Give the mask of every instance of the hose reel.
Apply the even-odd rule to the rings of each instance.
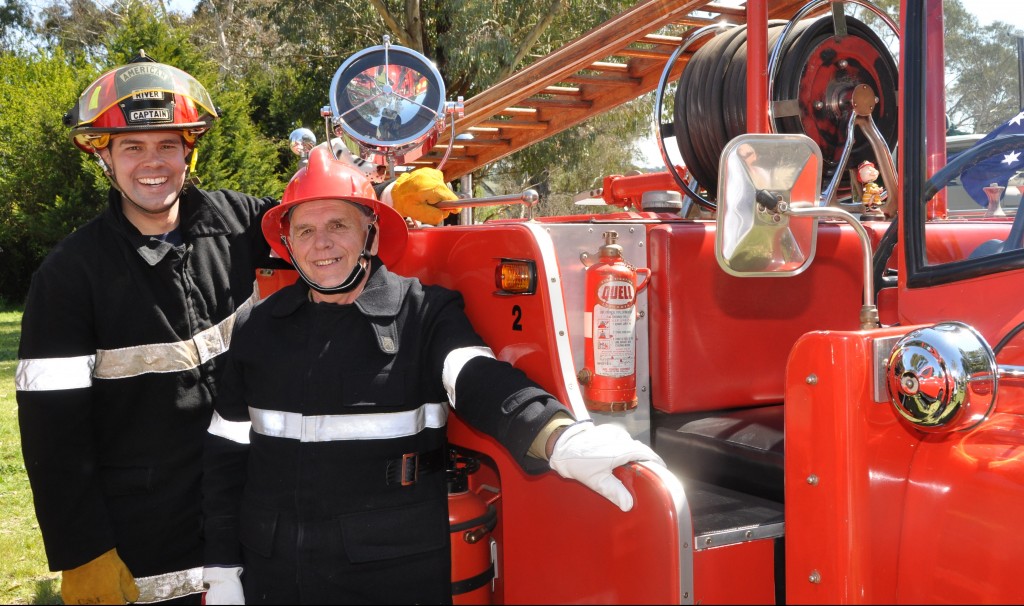
[[[773,133],[806,134],[820,146],[823,155],[822,174],[825,181],[832,180],[842,169],[867,159],[880,163],[863,133],[856,133],[850,149],[846,151],[854,88],[865,84],[878,96],[873,121],[888,150],[894,149],[896,139],[898,74],[894,59],[879,36],[863,22],[842,13],[842,3],[818,2],[806,5],[792,22],[773,20],[768,23],[768,46],[771,50],[769,80],[771,107],[769,126]],[[692,178],[713,198],[717,197],[719,160],[722,149],[733,138],[746,132],[747,27],[743,25],[725,29],[713,28],[718,34],[693,53],[677,84],[672,126],[679,152]],[[834,5],[832,17],[805,19],[799,17],[827,3]],[[871,4],[853,0],[875,12],[898,35],[891,20]],[[701,28],[682,43],[680,51],[712,28]],[[849,187],[849,174],[841,174],[837,183]],[[714,209],[715,203],[696,198],[703,205]],[[665,66],[666,75],[678,53]],[[659,135],[665,132],[659,123]]]

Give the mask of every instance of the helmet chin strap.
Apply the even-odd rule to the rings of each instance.
[[[376,236],[376,216],[373,221],[368,227],[367,234],[363,249],[358,258],[355,265],[349,275],[341,284],[331,287],[324,286],[314,281],[301,269],[289,244],[286,236],[281,235],[281,240],[288,252],[294,267],[303,281],[312,289],[321,294],[328,295],[348,293],[354,290],[362,281],[366,274],[372,256],[370,252]]]

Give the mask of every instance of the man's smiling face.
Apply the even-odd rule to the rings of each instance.
[[[119,134],[112,136],[109,146],[101,151],[101,156],[113,172],[118,187],[130,200],[132,208],[125,209],[128,215],[134,212],[151,215],[158,215],[170,212],[174,207],[185,182],[186,168],[185,156],[187,152],[180,131],[149,131],[145,132]]]

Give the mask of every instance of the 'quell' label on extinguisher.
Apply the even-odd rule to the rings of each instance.
[[[605,279],[597,286],[597,302],[592,313],[592,342],[594,350],[594,373],[606,377],[617,378],[633,375],[635,367],[635,285],[629,281],[613,276]]]

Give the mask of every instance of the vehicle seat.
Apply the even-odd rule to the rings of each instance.
[[[674,473],[685,483],[688,478],[784,503],[784,406],[778,404],[697,414],[665,414],[656,411],[652,419],[654,448]]]

